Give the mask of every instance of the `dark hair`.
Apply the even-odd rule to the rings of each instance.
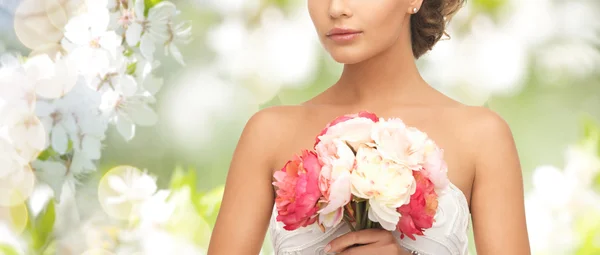
[[[416,59],[417,59],[432,48],[444,35],[449,36],[446,32],[446,26],[452,17],[462,6],[465,0],[423,0],[421,8],[419,11],[411,16],[411,39],[413,54]]]

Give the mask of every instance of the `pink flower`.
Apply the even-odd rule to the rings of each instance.
[[[315,147],[320,141],[339,138],[350,143],[365,142],[370,141],[370,133],[372,126],[372,124],[378,122],[378,117],[373,113],[362,111],[355,114],[349,114],[338,117],[328,124],[326,126],[316,138]]]
[[[449,184],[449,180],[447,174],[448,170],[447,165],[444,159],[444,151],[436,145],[430,140],[427,147],[432,146],[435,148],[426,150],[424,158],[423,170],[422,171],[423,175],[431,181],[435,185],[435,189],[438,191],[444,190]]]
[[[323,196],[322,201],[320,201],[321,209],[319,212],[319,223],[327,227],[331,227],[335,226],[341,222],[344,211],[344,206],[351,200],[351,189],[350,175],[355,165],[355,155],[348,145],[344,142],[337,139],[320,142],[316,146],[316,151],[323,166],[319,176],[319,187]]]
[[[304,150],[301,157],[295,156],[293,160],[288,161],[282,169],[274,173],[275,182],[272,184],[278,188],[276,192],[277,196],[275,200],[278,213],[276,220],[284,223],[284,229],[289,230],[293,230],[310,225],[316,221],[318,208],[317,203],[321,197],[321,193],[319,189],[318,180],[321,169],[321,165],[315,152]]]
[[[435,191],[433,183],[423,175],[421,171],[412,171],[417,184],[415,193],[412,195],[409,203],[398,208],[398,211],[401,215],[400,221],[398,222],[397,229],[401,234],[402,239],[405,235],[414,240],[416,239],[414,235],[424,235],[423,231],[433,226],[434,218],[438,205],[438,196]]]

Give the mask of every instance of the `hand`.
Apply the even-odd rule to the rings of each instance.
[[[402,248],[395,239],[392,232],[381,229],[367,229],[353,232],[341,236],[331,241],[328,245],[325,250],[328,254],[347,255],[410,255],[410,253]],[[356,244],[360,245],[354,247]]]

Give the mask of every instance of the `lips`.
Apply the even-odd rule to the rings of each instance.
[[[328,36],[341,35],[356,34],[361,33],[361,31],[347,28],[332,28],[326,35]]]
[[[361,34],[362,34],[362,31],[346,28],[333,28],[333,29],[329,31],[326,35],[327,37],[337,43],[348,43],[354,40]]]

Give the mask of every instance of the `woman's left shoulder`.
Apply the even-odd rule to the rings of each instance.
[[[489,108],[480,106],[469,106],[465,105],[458,108],[455,118],[461,119],[457,123],[462,123],[465,131],[475,138],[480,141],[482,139],[486,140],[490,138],[496,138],[500,137],[505,138],[508,136],[512,138],[512,134],[511,129],[508,123],[500,114]]]

